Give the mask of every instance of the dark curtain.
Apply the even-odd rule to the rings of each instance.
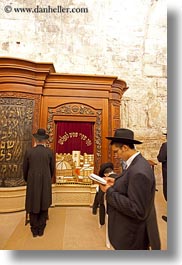
[[[72,153],[73,150],[78,151],[80,151],[82,156],[85,153],[89,154],[93,154],[94,152],[94,123],[90,122],[76,122],[60,121],[56,123],[57,131],[56,148],[56,152],[59,153]]]

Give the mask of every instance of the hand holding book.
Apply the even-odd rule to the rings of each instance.
[[[99,184],[106,185],[107,181],[101,177],[93,173],[89,175],[89,178],[98,183]]]

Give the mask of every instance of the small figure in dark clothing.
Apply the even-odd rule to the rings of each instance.
[[[157,157],[158,161],[162,163],[162,169],[163,185],[163,193],[166,203],[167,201],[167,141],[163,143],[162,144],[161,146]],[[167,222],[167,216],[162,216],[162,219]],[[166,139],[167,137],[167,133],[163,133],[163,134],[166,135]]]
[[[99,219],[100,225],[104,225],[105,223],[105,216],[106,212],[104,200],[104,194],[105,194],[98,186],[98,189],[95,196],[94,202],[92,208],[92,212],[95,216],[97,213],[97,208],[99,208]],[[99,173],[98,175],[101,177],[109,177],[107,176],[114,178],[118,176],[113,170],[114,170],[114,166],[113,163],[109,162],[107,163],[105,163],[101,164],[100,168]]]

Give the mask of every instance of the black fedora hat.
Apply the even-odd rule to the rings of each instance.
[[[104,175],[104,171],[108,168],[111,168],[113,171],[114,167],[113,163],[109,162],[108,162],[106,163],[101,164],[99,172],[98,176],[99,175],[101,177],[105,176]]]
[[[134,139],[134,134],[132,130],[124,128],[121,128],[116,130],[113,137],[105,137],[108,139],[113,141],[114,142],[119,142],[125,144],[142,144],[142,142]]]
[[[48,139],[49,137],[48,133],[47,135],[45,129],[39,128],[36,133],[33,134],[33,136],[37,139]]]

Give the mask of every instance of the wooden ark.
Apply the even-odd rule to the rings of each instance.
[[[53,63],[39,63],[22,59],[14,58],[0,57],[0,127],[1,136],[0,143],[0,197],[2,202],[0,212],[18,210],[24,209],[24,199],[26,186],[22,179],[22,173],[21,169],[23,156],[26,148],[31,145],[32,135],[39,127],[45,128],[50,137],[48,143],[51,149],[56,153],[56,141],[57,135],[56,124],[61,121],[66,122],[88,122],[93,124],[94,136],[94,172],[97,174],[101,163],[109,161],[114,162],[109,142],[105,137],[113,135],[115,130],[120,127],[120,106],[122,95],[127,89],[127,85],[125,81],[119,80],[116,76],[69,74],[56,73]],[[91,205],[95,191],[95,185],[86,186],[80,185],[68,185],[56,186],[54,177],[53,184],[53,205]],[[115,163],[115,169],[118,170],[118,165]],[[81,193],[77,196],[79,189]],[[15,207],[12,206],[16,200]],[[12,196],[9,195],[11,191]]]

